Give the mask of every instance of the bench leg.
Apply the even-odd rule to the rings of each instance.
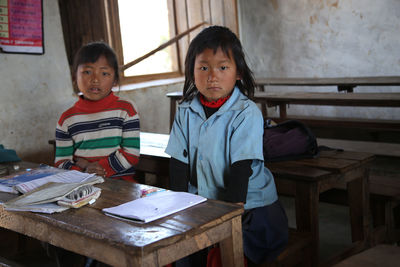
[[[353,242],[358,241],[369,241],[370,239],[369,232],[370,234],[369,211],[369,191],[368,178],[369,172],[367,169],[363,172],[363,176],[348,182],[347,186],[349,207],[351,224],[352,240]]]
[[[311,266],[318,266],[319,256],[319,225],[318,214],[319,194],[316,183],[309,183],[297,182],[296,185],[295,208],[296,210],[296,226],[299,231],[305,231],[311,233]]]

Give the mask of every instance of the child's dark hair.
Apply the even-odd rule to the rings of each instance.
[[[76,80],[76,75],[79,65],[86,63],[93,63],[97,61],[100,56],[104,56],[106,59],[109,65],[113,68],[115,73],[114,77],[117,84],[120,78],[119,73],[119,69],[117,57],[113,49],[109,45],[104,42],[98,41],[100,42],[92,42],[85,45],[81,47],[75,55],[72,70],[72,78],[74,82],[74,89],[75,93],[79,93],[79,90],[75,84]]]
[[[190,100],[197,94],[198,90],[195,85],[194,80],[194,65],[196,57],[206,49],[213,49],[215,53],[220,48],[229,57],[232,55],[236,65],[237,71],[241,78],[241,80],[237,80],[235,85],[239,88],[241,92],[251,99],[253,96],[256,85],[251,71],[246,62],[242,46],[239,39],[237,37],[230,29],[220,26],[211,26],[202,30],[191,42],[189,46],[185,61],[185,80],[183,92],[183,101]]]

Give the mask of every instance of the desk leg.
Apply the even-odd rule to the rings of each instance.
[[[170,101],[170,129],[171,131],[172,127],[173,124],[176,111],[176,100],[173,98],[171,98]]]
[[[243,267],[244,265],[243,240],[242,242],[242,231],[241,216],[232,219],[231,224],[232,222],[232,236],[220,242],[221,256],[222,266]]]
[[[261,104],[261,108],[262,114],[264,119],[266,119],[268,115],[267,112],[267,105],[264,103]],[[258,85],[258,88],[260,92],[264,92],[265,91],[264,86],[265,85]]]
[[[281,119],[286,119],[287,115],[286,103],[282,103],[284,104],[280,104],[279,107],[279,111],[280,115],[279,115]]]
[[[299,231],[303,231],[310,232],[312,240],[311,250],[311,254],[312,258],[311,260],[312,266],[318,266],[319,252],[319,223],[318,214],[319,194],[316,183],[311,183],[297,182],[296,185],[295,206],[296,214],[296,226]]]
[[[368,184],[369,170],[367,169],[363,172],[363,176],[351,181],[347,183],[348,198],[350,213],[352,240],[353,242],[358,241],[368,241],[370,237],[369,236],[370,231],[369,228],[370,227],[369,220],[369,189]]]

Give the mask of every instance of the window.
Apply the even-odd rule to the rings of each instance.
[[[154,49],[166,42],[172,37],[171,31],[174,32],[173,16],[169,16],[174,10],[168,7],[168,0],[148,0],[144,1],[140,0],[118,0],[119,15],[122,49],[123,53],[124,65],[150,52],[150,49]],[[124,76],[131,76],[146,75],[156,73],[164,73],[175,72],[179,70],[177,66],[176,44],[165,48],[152,56],[125,70]],[[146,25],[146,27],[131,27],[135,25]]]
[[[175,36],[175,21],[173,0],[112,0],[111,3],[113,12],[110,12],[110,24],[115,31],[110,33],[111,40],[116,40],[112,45],[119,55],[119,62],[124,65],[133,61],[147,54]],[[175,43],[155,53],[123,71],[121,78],[121,83],[129,83],[155,79],[181,76],[182,72],[179,64],[178,51],[178,45]]]
[[[82,45],[92,41],[104,40],[110,44],[116,52],[121,65],[124,65],[146,54],[172,38],[204,22],[211,24],[228,26],[234,32],[238,34],[236,0],[84,0],[59,0],[60,11],[68,59],[70,66],[76,52]],[[200,26],[172,44],[124,71],[121,76],[121,84],[125,84],[183,76],[184,60],[190,41],[201,30]]]

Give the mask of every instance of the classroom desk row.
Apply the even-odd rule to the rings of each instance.
[[[240,221],[242,210],[235,205],[212,200],[188,210],[147,225],[138,225],[134,223],[123,222],[103,215],[101,209],[134,199],[140,186],[121,184],[117,181],[109,181],[102,186],[104,191],[96,204],[79,210],[72,210],[56,215],[44,215],[25,213],[13,213],[0,210],[0,226],[10,229],[99,260],[116,266],[127,266],[133,263],[150,262],[156,264],[166,264],[202,248],[221,241],[233,258],[226,257],[226,261],[238,260],[238,254],[242,251]],[[369,192],[368,185],[369,165],[374,156],[366,153],[331,151],[322,151],[318,158],[265,164],[274,175],[278,193],[295,197],[296,219],[296,230],[312,233],[312,266],[319,265],[319,231],[318,208],[320,194],[339,185],[346,185],[349,202],[351,231],[353,246],[347,249],[346,253],[357,252],[367,247],[370,234],[369,215]],[[155,174],[158,178],[158,184],[167,185],[169,173],[169,157],[164,151],[168,141],[169,135],[141,132],[141,157],[137,167],[138,172]],[[95,250],[82,241],[86,239],[99,249]],[[25,228],[27,224],[40,226],[40,232],[31,227]],[[209,233],[217,234],[220,230],[223,235],[215,239]],[[64,236],[68,237],[66,242],[59,239]],[[122,260],[118,260],[113,255],[120,255]],[[99,250],[109,251],[101,254]],[[211,217],[207,214],[213,210]],[[89,216],[83,220],[81,216]],[[237,244],[232,247],[232,242]]]
[[[368,246],[368,240],[370,236],[369,211],[369,189],[368,184],[369,166],[374,157],[372,154],[355,152],[339,151],[322,151],[317,158],[265,164],[273,173],[279,194],[295,196],[296,224],[297,231],[311,232],[312,240],[312,265],[317,266],[319,262],[319,230],[318,207],[320,194],[339,185],[346,185],[349,202],[351,232],[353,245],[344,252],[350,254],[360,251]],[[169,174],[169,156],[164,151],[168,141],[168,135],[149,133],[141,133],[142,142],[152,148],[148,150],[145,146],[141,154],[141,162],[138,167],[146,172],[150,172],[157,175],[161,184],[169,184],[165,181]],[[145,168],[139,167],[145,161]]]
[[[256,83],[260,89],[260,91],[264,91],[264,86],[305,86],[318,87],[333,86],[337,87],[338,92],[344,91],[349,92],[353,92],[355,87],[376,86],[400,86],[400,76],[374,76],[368,77],[339,77],[317,78],[306,77],[306,78],[297,77],[273,78],[257,78]]]
[[[261,92],[256,92],[253,99],[254,102],[261,104],[261,109],[264,118],[268,118],[268,115],[266,107],[279,107],[279,115],[278,120],[281,121],[288,119],[287,110],[287,106],[292,105],[306,105],[329,106],[342,106],[365,107],[400,107],[400,93],[335,93],[313,92],[283,92],[279,93]],[[173,92],[166,95],[170,98],[170,127],[172,127],[176,109],[176,102],[182,98],[182,92]],[[385,120],[380,123],[375,121],[375,123],[379,128],[396,129],[400,129],[400,124],[393,121]],[[365,119],[364,124],[367,125],[375,125]],[[333,122],[329,118],[325,118],[327,123]],[[343,124],[346,124],[346,119],[343,119]],[[359,123],[363,123],[361,118]]]
[[[209,246],[219,243],[221,250],[221,255],[223,266],[244,266],[243,254],[241,222],[242,207],[238,205],[214,200],[210,200],[153,222],[142,224],[107,216],[102,212],[103,208],[115,206],[139,198],[144,185],[111,179],[107,179],[104,183],[95,185],[103,189],[99,198],[93,205],[87,205],[78,209],[70,209],[61,213],[47,214],[24,212],[7,212],[0,205],[0,227],[8,229],[70,251],[92,258],[110,265],[126,267],[135,266],[163,266]],[[8,165],[10,172],[15,171],[13,166],[18,165],[20,170],[33,167],[38,165],[22,162],[17,162]],[[0,200],[7,200],[16,196],[8,193],[0,193]]]
[[[264,118],[272,119],[276,122],[280,122],[293,119],[301,121],[311,128],[315,135],[320,138],[337,139],[373,142],[393,143],[398,144],[400,141],[400,123],[398,119],[374,119],[355,117],[351,117],[351,114],[344,116],[325,116],[318,114],[303,116],[293,113],[288,115],[288,107],[298,105],[319,106],[356,107],[392,108],[400,108],[400,92],[384,92],[376,93],[362,92],[362,89],[356,90],[359,92],[353,92],[354,88],[359,88],[367,86],[400,86],[400,76],[388,77],[381,77],[359,77],[327,78],[262,78],[256,79],[256,83],[259,89],[255,94],[253,99],[260,107]],[[170,101],[170,128],[174,119],[177,103],[182,98],[182,92],[174,92],[166,94]],[[338,92],[317,92],[311,91],[307,92],[301,91],[301,87],[326,87],[336,85]],[[269,114],[267,107],[277,107],[279,111],[277,115]],[[271,86],[283,88],[278,92],[272,92],[267,89]],[[295,87],[300,88],[298,92],[286,91],[286,87]]]

